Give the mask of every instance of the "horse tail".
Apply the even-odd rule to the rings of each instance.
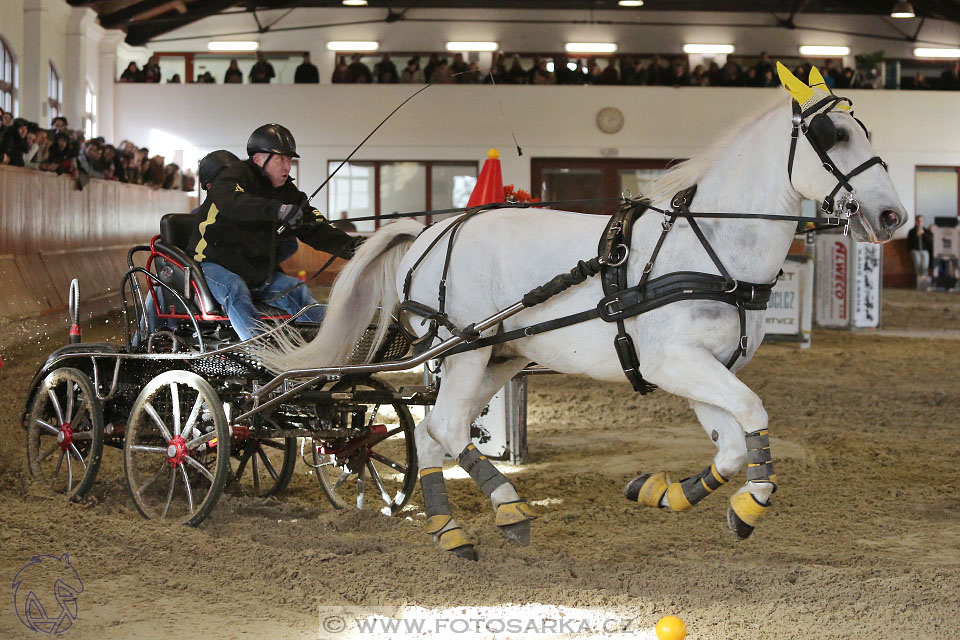
[[[399,303],[396,285],[396,276],[401,260],[424,227],[414,219],[402,219],[383,227],[365,242],[337,276],[330,294],[326,315],[316,338],[306,343],[289,333],[277,339],[277,347],[262,347],[257,354],[269,370],[276,372],[294,369],[331,366],[345,363],[379,310],[374,338],[365,359],[369,360],[383,340],[392,322],[392,313]]]

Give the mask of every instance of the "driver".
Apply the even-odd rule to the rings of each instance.
[[[351,236],[333,226],[309,203],[306,195],[298,190],[289,176],[292,158],[299,158],[294,138],[287,128],[278,124],[266,124],[253,131],[247,142],[248,160],[232,163],[217,174],[199,211],[202,219],[189,244],[190,251],[203,270],[210,292],[225,310],[238,336],[245,341],[261,332],[260,315],[254,301],[268,302],[292,315],[316,301],[306,286],[299,286],[301,281],[280,272],[279,263],[297,238],[317,249],[349,260],[364,239]],[[297,321],[320,322],[324,316],[323,307],[308,310]]]

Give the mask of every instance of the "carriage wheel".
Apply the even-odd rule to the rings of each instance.
[[[231,445],[231,453],[234,463],[230,478],[233,485],[243,494],[250,493],[258,497],[268,497],[283,491],[289,483],[294,472],[297,456],[297,437],[275,438],[260,438],[251,436],[238,440],[234,431],[234,440]]]
[[[129,492],[139,512],[147,519],[167,519],[191,526],[199,524],[214,507],[230,472],[230,434],[221,401],[209,383],[195,373],[176,370],[159,374],[147,384],[135,401],[128,420],[124,448],[124,466]]]
[[[341,455],[325,452],[344,447],[345,442],[341,440],[325,441],[314,439],[312,446],[315,469],[321,488],[336,509],[356,508],[377,510],[386,515],[394,515],[400,511],[410,498],[417,481],[417,463],[414,436],[415,423],[407,405],[398,403],[376,404],[354,403],[341,409],[348,415],[344,417],[349,423],[349,414],[359,407],[365,410],[365,423],[368,430],[377,430],[384,434],[382,438],[349,454]],[[371,377],[360,381],[342,381],[333,387],[332,391],[374,390],[379,391],[393,391],[391,385]]]
[[[75,368],[59,368],[48,374],[39,385],[34,394],[27,423],[27,451],[28,467],[32,477],[50,488],[53,492],[65,495],[72,500],[77,500],[84,496],[94,483],[102,457],[104,429],[101,404],[97,399],[93,386],[87,375]]]

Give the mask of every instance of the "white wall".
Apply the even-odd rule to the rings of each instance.
[[[22,88],[23,80],[24,41],[23,34],[23,0],[0,0],[0,33],[12,49],[18,63],[18,73],[17,84]],[[22,101],[22,90],[21,90],[17,98]],[[20,115],[19,111],[16,115]]]
[[[569,157],[680,158],[692,156],[739,119],[761,110],[778,97],[779,89],[564,86],[453,86],[432,86],[400,110],[355,156],[357,160],[483,160],[489,147],[500,148],[504,180],[529,189],[531,157]],[[300,187],[309,194],[326,177],[327,161],[343,159],[389,112],[414,92],[410,85],[290,85],[266,87],[251,85],[117,85],[116,137],[142,141],[153,131],[179,138],[202,154],[223,147],[242,156],[247,135],[257,126],[266,122],[282,122],[294,132],[301,156]],[[932,92],[848,91],[859,115],[874,133],[874,145],[887,163],[907,210],[914,210],[914,173],[916,165],[960,166],[960,131],[954,124],[960,109],[960,93]],[[595,125],[595,114],[605,106],[619,107],[627,120],[620,134],[602,134]],[[518,158],[507,123],[501,116],[498,100],[525,153]],[[326,203],[324,193],[317,202]]]

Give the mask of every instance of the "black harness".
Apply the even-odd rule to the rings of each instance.
[[[455,236],[465,222],[483,211],[512,206],[505,202],[469,209],[435,238],[408,271],[403,286],[404,299],[398,309],[399,325],[418,353],[428,349],[442,327],[467,342],[442,353],[442,357],[511,341],[598,318],[617,325],[614,347],[624,373],[636,392],[646,394],[658,388],[643,378],[634,342],[625,327],[624,320],[675,302],[694,300],[709,300],[729,304],[737,309],[740,328],[739,344],[725,364],[729,370],[747,350],[746,311],[765,311],[776,282],[756,283],[738,281],[731,276],[706,238],[695,218],[759,219],[806,222],[811,219],[800,216],[742,213],[693,213],[689,208],[698,187],[694,185],[673,196],[670,210],[659,209],[644,199],[625,200],[616,214],[611,217],[600,240],[597,257],[581,262],[568,273],[561,274],[524,295],[522,301],[525,308],[537,305],[596,274],[600,273],[604,295],[595,308],[544,322],[482,338],[472,324],[460,329],[449,320],[445,310],[447,277]],[[845,217],[845,236],[851,216],[861,214],[850,179],[876,164],[887,166],[877,155],[844,174],[827,154],[837,140],[836,127],[827,114],[838,103],[847,99],[830,95],[805,110],[794,100],[791,141],[787,170],[791,183],[794,158],[800,133],[806,137],[827,171],[836,177],[837,184],[821,203],[815,230],[838,226]],[[650,274],[667,237],[679,218],[685,219],[720,274],[685,271],[674,272],[651,279]],[[627,276],[633,225],[646,211],[656,211],[664,216],[658,240],[637,284],[629,286]],[[447,238],[446,255],[438,292],[438,310],[409,299],[414,271],[443,238]],[[430,324],[427,334],[419,338],[405,328],[403,313],[414,314]],[[835,197],[842,187],[846,192],[837,204]],[[810,126],[805,120],[812,115]]]

